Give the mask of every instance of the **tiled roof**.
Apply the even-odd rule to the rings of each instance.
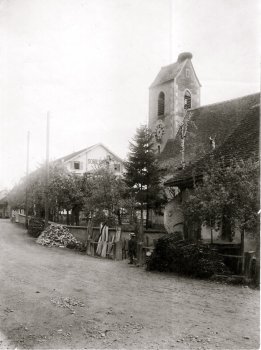
[[[183,62],[176,62],[166,66],[162,67],[160,71],[154,80],[150,87],[150,88],[161,84],[168,81],[175,79],[175,78],[181,69],[183,64]]]
[[[260,106],[259,101],[251,106],[247,104],[248,108],[244,109],[244,116],[233,130],[222,144],[213,151],[208,152],[205,156],[189,165],[184,170],[176,171],[174,176],[165,183],[165,185],[174,186],[187,186],[193,184],[193,176],[195,179],[202,177],[204,169],[211,159],[217,162],[223,160],[228,163],[232,159],[240,160],[241,159],[246,160],[253,156],[258,162],[259,158],[259,145],[260,111]],[[253,101],[248,95],[248,98],[243,100],[246,102]],[[253,96],[260,98],[260,94]]]
[[[214,137],[217,148],[222,145],[225,141],[234,131],[253,107],[260,103],[260,93],[250,95],[235,99],[204,106],[193,110],[191,110],[191,118],[188,127],[188,131],[185,140],[185,162],[187,165],[201,158],[210,151],[209,137]],[[159,156],[162,165],[171,161],[173,168],[178,168],[181,164],[181,153],[180,130],[177,134],[175,139],[168,140],[164,149]]]

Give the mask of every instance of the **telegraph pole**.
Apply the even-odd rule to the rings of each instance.
[[[48,111],[47,115],[46,132],[46,158],[45,177],[45,227],[49,226],[48,225],[49,215],[49,209],[48,192],[49,174],[49,130],[50,126],[49,125],[50,114]]]
[[[28,183],[29,165],[29,153],[30,135],[30,131],[28,131],[27,134],[27,150],[26,167],[26,190],[25,207],[25,223],[27,229],[28,227]]]

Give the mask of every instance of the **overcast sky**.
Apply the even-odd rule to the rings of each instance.
[[[54,159],[100,142],[124,159],[128,151],[128,142],[133,136],[137,127],[148,120],[148,88],[161,67],[176,61],[178,54],[183,51],[190,51],[193,55],[193,64],[202,85],[201,96],[202,105],[220,101],[260,91],[260,59],[259,32],[260,0],[88,0],[0,0],[0,120],[1,124],[0,145],[0,189],[14,185],[25,173],[26,155],[26,134],[30,129],[30,171],[45,159],[45,132],[47,110],[51,115],[50,157]]]

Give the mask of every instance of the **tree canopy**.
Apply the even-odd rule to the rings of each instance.
[[[251,229],[255,228],[258,222],[258,218],[259,202],[258,198],[259,190],[259,163],[250,159],[246,161],[242,161],[231,160],[228,166],[224,162],[216,163],[213,162],[206,168],[202,183],[197,184],[192,192],[188,193],[187,197],[183,203],[184,212],[188,222],[199,221],[213,227],[222,223],[228,223],[233,230],[236,225],[241,229]]]

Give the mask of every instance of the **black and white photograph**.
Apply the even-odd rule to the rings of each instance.
[[[82,350],[86,349],[149,350],[252,350],[260,348],[260,135],[261,0],[0,0],[0,346],[0,350]]]

